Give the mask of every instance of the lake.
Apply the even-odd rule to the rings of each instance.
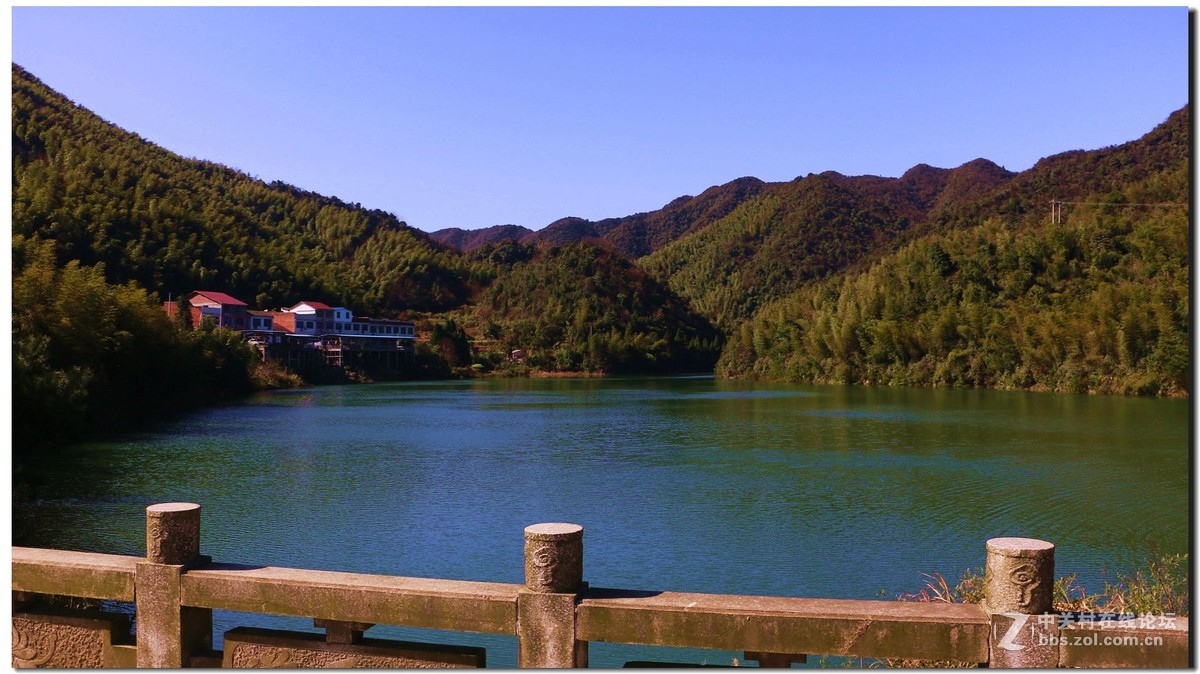
[[[144,507],[156,502],[193,501],[203,505],[202,551],[218,561],[458,579],[521,583],[523,527],[537,522],[572,521],[585,527],[585,579],[593,585],[634,589],[871,599],[920,589],[926,572],[957,578],[965,569],[983,566],[986,538],[1030,536],[1055,542],[1058,576],[1074,572],[1091,592],[1148,558],[1152,550],[1186,552],[1189,529],[1189,401],[1018,392],[790,385],[678,377],[653,378],[475,380],[326,387],[272,392],[193,415],[120,441],[76,446],[21,477],[34,499],[14,505],[14,544],[144,555]],[[592,644],[592,666],[619,666],[629,659],[728,663],[741,653]],[[515,667],[515,638],[378,627],[367,635],[487,646],[490,666]],[[241,624],[312,630],[311,620],[216,612],[216,633]]]

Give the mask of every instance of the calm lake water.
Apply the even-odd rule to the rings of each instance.
[[[522,529],[533,522],[568,521],[585,526],[585,579],[593,585],[634,589],[871,599],[919,589],[925,572],[954,577],[983,563],[986,538],[1023,535],[1055,542],[1058,575],[1075,572],[1089,590],[1144,561],[1154,547],[1166,553],[1187,551],[1189,524],[1188,401],[989,391],[807,386],[717,381],[710,377],[470,381],[330,387],[267,393],[237,405],[205,410],[167,426],[120,441],[76,447],[23,478],[34,486],[35,501],[14,507],[14,544],[144,555],[144,507],[160,501],[193,501],[203,504],[202,551],[218,561],[514,583],[522,582]],[[592,665],[613,667],[635,658],[727,664],[741,653],[592,644]],[[491,666],[515,667],[515,638],[376,627],[368,635],[486,646]],[[217,612],[216,634],[240,624],[312,630],[312,621]]]

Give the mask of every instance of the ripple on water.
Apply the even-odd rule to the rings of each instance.
[[[13,535],[17,544],[141,554],[145,504],[190,499],[204,505],[204,551],[222,561],[520,583],[523,527],[541,521],[574,521],[586,526],[586,578],[597,585],[749,594],[865,598],[920,589],[924,573],[956,574],[984,563],[984,540],[999,535],[1031,536],[1056,542],[1058,565],[1093,586],[1145,557],[1152,541],[1169,553],[1187,549],[1188,408],[1154,401],[1092,401],[1026,394],[794,386],[686,378],[654,379],[428,382],[284,391],[197,413],[164,428],[119,442],[75,448],[63,461],[48,460],[36,470],[38,500],[14,506],[14,522],[38,523]],[[594,652],[600,667],[673,654],[606,646]],[[492,665],[515,666],[512,641],[487,642]],[[475,645],[487,637],[456,635]],[[716,657],[703,651],[685,660]]]

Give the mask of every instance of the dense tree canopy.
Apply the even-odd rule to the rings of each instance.
[[[269,184],[215,163],[182,158],[106,122],[62,97],[15,64],[13,68],[13,232],[52,241],[60,264],[74,259],[85,265],[102,264],[107,280],[117,283],[133,281],[154,293],[179,294],[199,288],[221,289],[263,308],[285,305],[304,298],[352,306],[369,313],[405,310],[439,310],[458,306],[468,298],[471,285],[488,279],[487,269],[469,267],[462,257],[382,211],[365,209],[277,182]]]
[[[690,311],[686,304],[624,257],[597,246],[584,243],[535,250],[532,246],[511,242],[487,245],[473,253],[479,258],[503,261],[507,266],[481,296],[470,316],[495,352],[507,354],[516,348],[526,352],[529,363],[542,369],[617,373],[636,372],[702,371],[712,368],[720,338],[713,328]]]
[[[1055,224],[1046,213],[1030,213],[1015,225],[998,216],[977,227],[924,237],[862,272],[845,274],[803,289],[767,307],[735,331],[717,369],[724,376],[782,378],[807,381],[1033,388],[1059,391],[1140,394],[1176,394],[1187,392],[1189,357],[1189,308],[1190,264],[1188,252],[1187,167],[1183,166],[1071,208],[1063,222]]]
[[[108,284],[102,265],[86,266],[74,261],[58,266],[53,243],[16,235],[13,240],[13,393],[14,447],[18,454],[80,437],[125,429],[137,422],[251,391],[249,367],[258,354],[244,343],[239,334],[222,329],[182,330],[136,284]]]

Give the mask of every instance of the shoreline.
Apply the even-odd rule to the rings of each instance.
[[[582,371],[531,371],[523,378],[538,379],[561,378],[604,378],[613,376],[604,372]]]

